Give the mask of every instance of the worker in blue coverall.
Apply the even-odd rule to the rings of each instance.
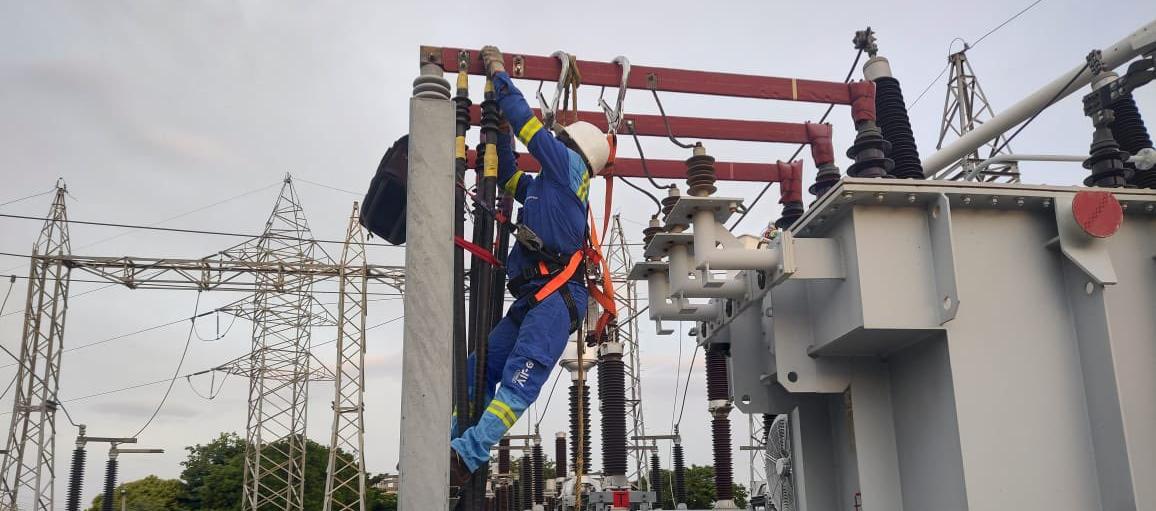
[[[580,121],[558,129],[557,136],[545,129],[504,69],[499,49],[489,45],[481,50],[487,74],[491,78],[501,111],[511,130],[499,133],[499,185],[522,205],[518,229],[528,228],[540,238],[544,249],[536,253],[517,242],[507,258],[507,273],[516,299],[502,320],[491,331],[488,342],[485,389],[488,404],[479,422],[451,441],[451,485],[461,486],[478,467],[489,461],[491,449],[538,396],[571,335],[585,315],[588,297],[583,266],[577,265],[587,237],[587,198],[591,177],[602,171],[611,155],[607,136],[592,124]],[[542,166],[537,178],[516,169],[513,135],[517,137]],[[474,355],[470,355],[468,382],[474,382]]]

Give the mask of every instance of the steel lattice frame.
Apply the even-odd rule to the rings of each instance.
[[[368,272],[363,233],[359,217],[359,205],[354,203],[340,264],[338,308],[337,361],[334,369],[335,395],[333,403],[333,420],[325,492],[324,511],[366,511],[366,480],[364,468],[364,363]]]
[[[304,472],[305,462],[308,384],[310,373],[310,320],[313,316],[311,295],[314,279],[311,275],[259,273],[255,276],[259,289],[254,296],[254,325],[249,364],[251,370],[242,509],[248,511],[302,511],[304,507]],[[317,243],[311,239],[310,229],[290,178],[286,177],[283,187],[261,237],[226,252],[241,260],[289,265],[316,265]]]
[[[0,507],[41,511],[54,511],[55,417],[69,282],[69,268],[58,260],[40,259],[34,257],[31,261],[16,390],[6,451],[0,469]],[[41,232],[33,253],[60,256],[69,254],[70,248],[65,201],[66,187],[60,182],[48,218]]]
[[[615,296],[618,309],[618,316],[622,322],[618,326],[618,339],[622,342],[624,350],[623,357],[629,394],[627,401],[627,419],[631,427],[631,438],[645,436],[645,428],[642,401],[640,352],[638,348],[636,302],[636,282],[628,278],[633,262],[619,216],[615,215],[612,220],[612,227],[607,236],[606,255],[614,284]],[[647,449],[637,440],[632,440],[635,471],[631,478],[635,481],[640,480],[648,471]]]
[[[950,76],[948,80],[940,131],[936,149],[942,149],[950,134],[955,138],[961,137],[995,115],[983,91],[967,58],[966,50],[949,55]],[[987,151],[985,156],[980,155],[980,149],[975,150],[950,166],[935,174],[934,178],[958,180],[973,172],[980,162],[1000,154],[1007,154],[1012,151],[1006,144],[1006,134],[1001,134],[982,146]],[[991,166],[980,173],[977,180],[990,182],[999,181],[1016,182],[1020,180],[1018,166],[1015,161]]]

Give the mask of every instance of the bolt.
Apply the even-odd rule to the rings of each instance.
[[[1152,211],[1156,210],[1156,205],[1154,205],[1150,203],[1145,206],[1145,211],[1149,213],[1154,212]]]
[[[995,206],[999,204],[999,200],[998,197],[994,196],[992,196],[990,200],[992,206]]]
[[[882,192],[876,192],[874,196],[877,201],[881,202],[885,199],[885,194]]]
[[[1022,197],[1017,197],[1016,196],[1015,201],[1017,207],[1023,207],[1026,200]]]
[[[915,203],[916,201],[916,197],[914,193],[909,193],[907,196],[907,201],[910,203]]]
[[[1042,203],[1043,208],[1050,208],[1052,203],[1051,199],[1049,198],[1045,198]]]
[[[854,196],[853,192],[848,191],[844,191],[842,194],[842,199],[848,201],[852,200]]]
[[[971,197],[966,195],[962,196],[962,201],[964,205],[970,205],[972,201]]]
[[[1129,207],[1129,203],[1123,202],[1125,203],[1121,203],[1121,206],[1122,210],[1127,210]]]

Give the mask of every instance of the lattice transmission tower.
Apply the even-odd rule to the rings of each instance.
[[[942,148],[946,143],[973,130],[995,114],[967,58],[965,45],[964,50],[948,56],[951,73],[948,79],[937,149]],[[954,180],[971,179],[989,182],[1001,181],[1008,182],[1019,182],[1020,175],[1017,163],[1013,161],[993,164],[980,170],[979,165],[986,160],[1001,154],[1011,154],[1011,149],[1006,143],[1006,135],[1002,134],[936,174],[933,178]]]
[[[334,369],[335,395],[333,403],[333,418],[325,493],[324,511],[366,511],[366,481],[364,451],[364,373],[366,314],[368,271],[363,232],[360,224],[359,205],[354,202],[340,263],[338,306],[337,361]]]
[[[56,193],[48,216],[33,250],[30,266],[20,356],[7,447],[0,465],[0,508],[42,511],[55,511],[53,499],[55,457],[56,415],[70,270],[59,257],[71,254],[65,201],[67,190],[63,180],[57,182]],[[35,256],[45,256],[57,258],[39,258]]]
[[[626,383],[628,392],[627,405],[627,421],[631,428],[631,442],[634,471],[630,479],[638,480],[648,472],[647,447],[637,438],[646,435],[642,403],[641,372],[640,354],[638,343],[638,333],[636,281],[630,280],[628,276],[633,266],[632,258],[619,215],[615,214],[612,219],[612,226],[607,236],[606,249],[606,256],[613,280],[619,320],[618,335],[624,349],[623,358],[625,363]]]

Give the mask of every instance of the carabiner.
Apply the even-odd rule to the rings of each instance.
[[[606,116],[608,127],[608,133],[615,135],[624,120],[624,115],[623,106],[627,90],[627,85],[631,68],[629,60],[624,56],[618,56],[612,62],[618,64],[622,69],[622,73],[615,108],[611,109],[604,99],[599,99],[599,104]]]
[[[548,104],[540,90],[538,91],[537,96],[543,116],[543,126],[548,129],[551,129],[556,119],[558,107],[564,88],[563,82],[566,80],[570,72],[570,54],[560,50],[553,53],[550,57],[557,58],[561,61],[561,70],[552,101]]]

